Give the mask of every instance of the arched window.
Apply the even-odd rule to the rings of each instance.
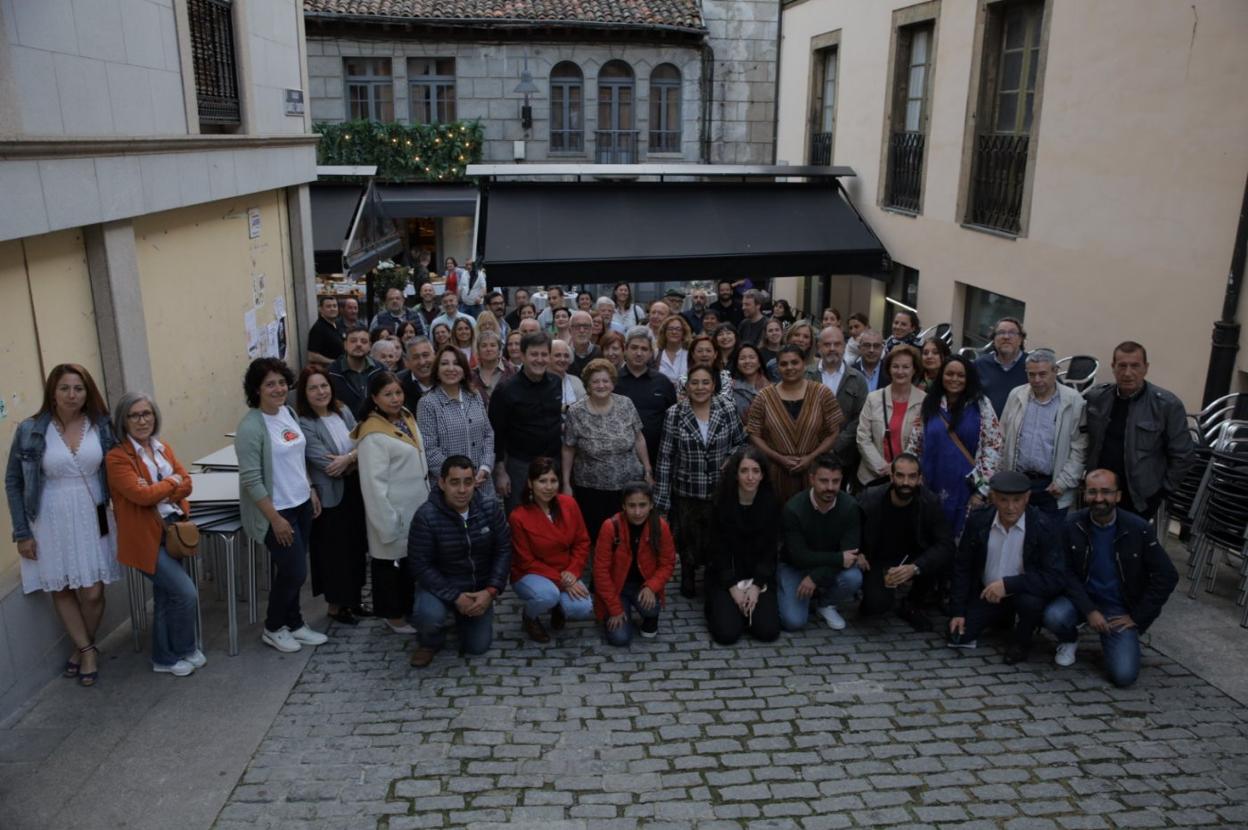
[[[628,64],[620,60],[611,60],[604,65],[598,74],[598,119],[596,135],[597,154],[595,159],[600,163],[635,163],[637,158],[636,132],[634,128],[634,108],[635,84],[633,71]]]
[[[550,76],[550,95],[551,99],[550,122],[550,152],[580,152],[584,150],[583,133],[583,74],[575,63],[565,61],[557,64],[552,70]]]
[[[661,64],[654,69],[651,75],[650,90],[649,152],[678,153],[681,149],[681,73],[673,64]]]

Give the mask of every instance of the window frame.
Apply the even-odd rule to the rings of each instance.
[[[566,155],[583,155],[585,151],[585,94],[584,71],[574,61],[566,60],[557,63],[552,67],[549,80],[551,106],[549,126],[549,150],[551,154]],[[556,76],[555,72],[561,67],[569,67],[576,70],[576,76]],[[564,123],[563,129],[555,129],[555,113],[557,107]],[[573,102],[571,94],[573,90],[579,91],[579,100]],[[573,121],[579,122],[575,127],[566,126]]]
[[[343,56],[344,85],[344,100],[347,120],[366,120],[378,123],[386,123],[395,121],[393,64],[390,57],[356,56]],[[357,102],[353,99],[352,88],[362,88],[366,91],[368,114],[362,117],[354,114],[354,106]],[[351,62],[365,62],[369,67],[369,72],[365,74],[352,74],[350,68]],[[377,74],[374,69],[383,62],[389,65],[390,75]],[[390,111],[388,119],[380,112],[380,108],[388,105]],[[379,95],[384,92],[389,94],[389,101],[380,100]]]
[[[809,165],[814,163],[815,135],[828,135],[828,164],[832,164],[835,154],[836,125],[839,108],[839,83],[841,74],[839,70],[839,51],[841,43],[841,29],[812,36],[810,43],[810,66],[808,84],[808,102],[803,157]],[[835,71],[832,80],[832,104],[829,111],[826,99],[828,58],[834,58]],[[822,130],[825,115],[829,115],[832,123],[829,130]]]
[[[924,210],[927,172],[929,168],[927,143],[930,134],[931,102],[935,84],[937,50],[939,39],[940,0],[931,1],[893,11],[891,35],[876,204],[883,210],[907,216],[920,216]],[[907,130],[907,104],[911,99],[910,78],[915,36],[921,31],[927,32],[927,53],[923,76],[923,88],[920,95],[920,113],[916,130]],[[919,156],[917,196],[913,201],[898,198],[895,179],[894,146],[898,141],[905,145],[895,152]],[[915,188],[911,187],[906,190],[912,194]]]
[[[407,61],[408,119],[409,124],[443,124],[455,121],[457,114],[457,65],[454,57],[409,57]],[[422,62],[431,64],[435,70],[433,73],[419,74],[412,71],[413,66]],[[451,73],[447,74],[437,71],[437,64],[443,61],[450,61]],[[424,119],[426,113],[433,118]],[[421,99],[416,98],[419,92]]]
[[[676,65],[667,61],[658,65],[651,71],[649,95],[648,153],[677,154],[682,153],[683,131],[683,74]],[[676,74],[675,78],[656,78],[656,72],[668,66]],[[674,129],[669,122],[669,107],[675,104],[676,120]],[[670,147],[669,143],[675,144],[674,150]],[[665,142],[664,135],[668,137]]]

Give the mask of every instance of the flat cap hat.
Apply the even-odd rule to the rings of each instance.
[[[1021,472],[1013,471],[1000,471],[993,475],[990,481],[990,490],[1004,494],[1021,494],[1029,492],[1031,488],[1031,483],[1029,478]]]

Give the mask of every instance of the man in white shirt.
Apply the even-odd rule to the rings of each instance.
[[[455,293],[443,292],[440,302],[443,313],[434,319],[430,326],[430,332],[440,324],[444,324],[453,331],[455,322],[461,318],[466,320],[475,328],[475,319],[469,315],[459,311],[459,302],[458,297]]]
[[[1012,634],[1004,657],[1008,665],[1026,660],[1033,636],[1049,601],[1060,594],[1064,587],[1065,568],[1059,528],[1037,509],[1028,506],[1031,484],[1026,475],[1013,471],[1002,471],[994,475],[990,483],[991,506],[974,513],[967,520],[955,560],[950,600],[949,645],[955,648],[975,648],[980,634],[991,624],[1013,620]]]

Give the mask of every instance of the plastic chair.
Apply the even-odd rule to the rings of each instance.
[[[1072,355],[1059,360],[1056,365],[1059,382],[1081,393],[1091,386],[1099,369],[1099,362],[1095,357],[1088,355]]]

